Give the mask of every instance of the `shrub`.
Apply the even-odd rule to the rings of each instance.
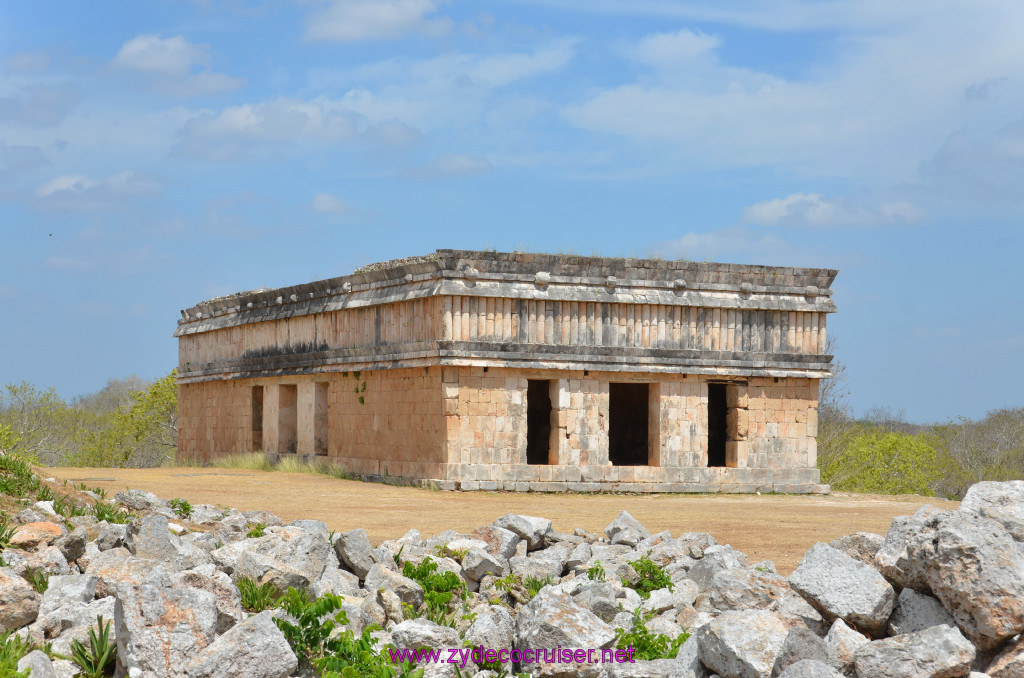
[[[599,560],[597,560],[594,565],[586,569],[586,575],[590,580],[603,582],[606,578],[606,574]]]
[[[186,519],[190,518],[193,511],[192,505],[185,499],[176,497],[169,501],[170,508],[172,509],[179,518]]]
[[[831,485],[835,490],[887,494],[902,494],[906,493],[930,496],[934,494],[933,485],[941,476],[935,449],[922,437],[858,423],[847,432],[838,454],[820,463],[822,481]]]
[[[358,638],[349,628],[339,632],[339,628],[348,624],[347,616],[341,608],[342,597],[328,593],[315,600],[311,599],[306,592],[290,588],[281,599],[281,606],[295,622],[279,618],[274,620],[300,660],[300,667],[312,667],[324,678],[420,678],[424,671],[407,664],[395,665],[375,647],[377,642],[370,634],[380,627],[372,624],[366,627]]]
[[[652,591],[665,588],[672,590],[673,586],[671,580],[664,570],[645,555],[634,561],[628,561],[640,578],[634,585],[625,580],[621,581],[623,585],[633,589],[644,599],[648,599]]]
[[[250,529],[247,534],[247,538],[259,538],[264,536],[266,525],[257,521]]]
[[[437,572],[438,564],[427,556],[418,566],[406,561],[403,566],[403,575],[419,583],[424,591],[424,604],[422,616],[438,624],[454,628],[457,603],[468,597],[465,583],[459,575],[452,572]]]
[[[681,645],[689,638],[690,634],[685,632],[673,639],[663,634],[654,634],[644,625],[653,617],[653,613],[643,614],[638,607],[633,614],[632,627],[628,630],[616,628],[616,648],[625,649],[632,647],[634,651],[633,658],[641,660],[650,660],[664,658],[675,658]]]

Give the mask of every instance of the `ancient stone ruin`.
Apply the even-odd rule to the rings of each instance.
[[[246,292],[207,301],[183,311],[175,334],[179,339],[179,456],[202,462],[227,454],[255,451],[317,459],[364,477],[432,481],[444,489],[497,489],[523,491],[744,492],[822,492],[816,462],[818,380],[830,376],[831,356],[826,354],[826,315],[837,310],[830,294],[835,270],[536,254],[440,250],[430,255],[372,265],[349,276],[278,289]]]

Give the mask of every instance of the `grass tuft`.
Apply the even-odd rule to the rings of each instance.
[[[212,466],[219,468],[268,471],[274,468],[263,453],[249,453],[235,454],[219,458],[212,462]]]

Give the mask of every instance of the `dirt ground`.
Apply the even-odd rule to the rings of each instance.
[[[43,468],[40,475],[102,487],[113,493],[128,488],[149,490],[165,498],[182,497],[194,504],[203,503],[246,510],[265,509],[288,521],[302,518],[323,520],[334,531],[363,527],[373,543],[398,537],[415,527],[426,537],[449,528],[467,533],[509,512],[551,518],[557,531],[571,532],[576,526],[598,533],[624,508],[653,532],[670,530],[674,536],[686,531],[705,531],[748,554],[752,563],[765,558],[774,561],[782,574],[790,574],[806,550],[815,543],[858,531],[886,532],[893,516],[909,514],[924,504],[956,508],[956,503],[928,497],[837,494],[826,496],[758,495],[586,495],[485,492],[456,493],[342,480],[311,474],[200,468],[129,469]]]

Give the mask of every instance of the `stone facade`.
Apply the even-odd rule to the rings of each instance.
[[[182,312],[179,329],[179,455],[202,462],[231,453],[257,451],[316,459],[367,477],[436,481],[442,488],[554,491],[821,491],[816,463],[817,381],[830,375],[831,356],[826,355],[825,315],[836,310],[829,290],[835,270],[441,250],[429,256],[374,265],[349,276],[287,288],[249,292],[208,301]]]

